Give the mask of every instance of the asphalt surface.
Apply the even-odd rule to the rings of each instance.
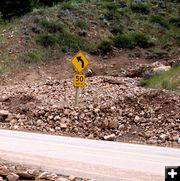
[[[139,145],[114,142],[100,141],[66,137],[33,133],[4,130],[0,130],[0,158],[4,159],[8,161],[16,162],[35,166],[39,166],[43,169],[50,171],[56,172],[60,174],[71,175],[105,181],[121,181],[152,180],[156,181],[164,180],[165,170],[165,166],[175,166],[180,165],[180,149],[167,148],[161,147]]]

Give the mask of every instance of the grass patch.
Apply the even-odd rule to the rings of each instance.
[[[163,72],[164,73],[158,75],[154,75],[151,77],[147,79],[147,78],[142,81],[142,85],[147,86],[145,87],[156,88],[165,89],[169,90],[173,90],[179,92],[180,92],[180,66],[178,66],[173,68],[172,67],[169,71]]]

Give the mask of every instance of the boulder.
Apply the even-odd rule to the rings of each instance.
[[[3,176],[7,176],[8,175],[10,171],[9,170],[6,166],[0,166],[0,175]]]
[[[11,173],[7,175],[6,180],[9,181],[18,181],[19,180],[19,176],[18,175],[14,173]]]
[[[0,110],[0,122],[5,122],[8,117],[10,114],[10,112],[6,110]]]
[[[118,120],[116,119],[111,119],[110,121],[109,119],[108,126],[110,129],[117,129],[119,124]]]
[[[104,136],[104,140],[110,141],[114,141],[116,137],[116,135],[114,134],[110,134],[112,135]]]

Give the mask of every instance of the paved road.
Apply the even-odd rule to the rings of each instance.
[[[0,130],[0,157],[9,161],[17,162],[41,167],[46,170],[53,171],[63,174],[79,176],[105,181],[130,181],[143,180],[156,181],[164,180],[164,172],[165,166],[171,166],[180,165],[180,149],[165,148],[161,147],[147,146],[131,144],[111,142],[90,140],[85,139],[56,136],[23,132]]]

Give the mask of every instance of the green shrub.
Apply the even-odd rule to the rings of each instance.
[[[50,33],[53,33],[62,32],[64,28],[63,25],[64,24],[58,23],[60,22],[56,22],[50,21],[52,22],[45,20],[44,20],[40,23],[43,28]]]
[[[88,25],[87,21],[79,20],[76,22],[76,26],[82,30],[88,30],[89,29],[89,25]]]
[[[153,24],[154,23],[158,24],[163,27],[169,29],[169,25],[167,21],[161,16],[157,15],[155,15],[151,17],[150,20]]]
[[[173,26],[180,27],[180,17],[172,17],[174,18],[170,18],[169,23],[173,25]]]
[[[151,38],[144,34],[139,32],[130,32],[126,34],[122,34],[115,36],[113,40],[116,47],[121,48],[135,48],[133,47],[138,46],[142,48],[147,48],[153,46],[154,44]]]
[[[59,2],[63,2],[65,0],[38,0],[38,3],[41,5],[50,6],[54,5],[54,4]]]
[[[98,48],[101,52],[101,53],[105,54],[111,51],[112,51],[112,42],[108,41],[109,40],[104,40],[99,44]]]
[[[135,45],[140,47],[142,48],[146,48],[150,47],[154,45],[154,43],[150,37],[142,33],[138,32],[134,32],[130,34],[131,38],[132,38]]]
[[[70,2],[65,2],[61,4],[61,9],[65,10],[69,9],[67,10],[73,10],[74,8],[71,2],[69,1]]]
[[[118,7],[118,4],[114,2],[110,1],[112,2],[109,2],[105,3],[105,8],[109,11],[115,11],[113,12],[117,11]]]
[[[118,8],[118,4],[113,2],[108,2],[110,3],[106,3],[105,5],[104,18],[110,21],[111,20],[115,20],[113,19],[119,18]]]
[[[67,51],[71,50],[76,51],[82,49],[86,47],[83,40],[79,37],[68,32],[62,32],[64,33],[60,33],[58,36],[58,44],[62,47],[63,51]]]
[[[180,45],[180,34],[176,35],[176,42],[179,47]]]
[[[122,23],[118,20],[119,21],[113,21],[110,25],[110,32],[116,35],[117,34],[122,34],[123,32],[124,27],[123,27]]]
[[[43,33],[45,34],[42,34],[38,35],[37,40],[36,40],[38,44],[39,44],[45,47],[50,47],[56,45],[58,42],[57,38],[55,38],[57,37],[51,34]]]
[[[149,14],[150,10],[149,6],[147,5],[149,4],[143,3],[139,3],[135,4],[132,4],[131,9],[133,11],[139,13],[145,14]]]
[[[127,34],[122,34],[115,36],[113,39],[114,45],[118,48],[134,48],[135,47],[132,37]]]

